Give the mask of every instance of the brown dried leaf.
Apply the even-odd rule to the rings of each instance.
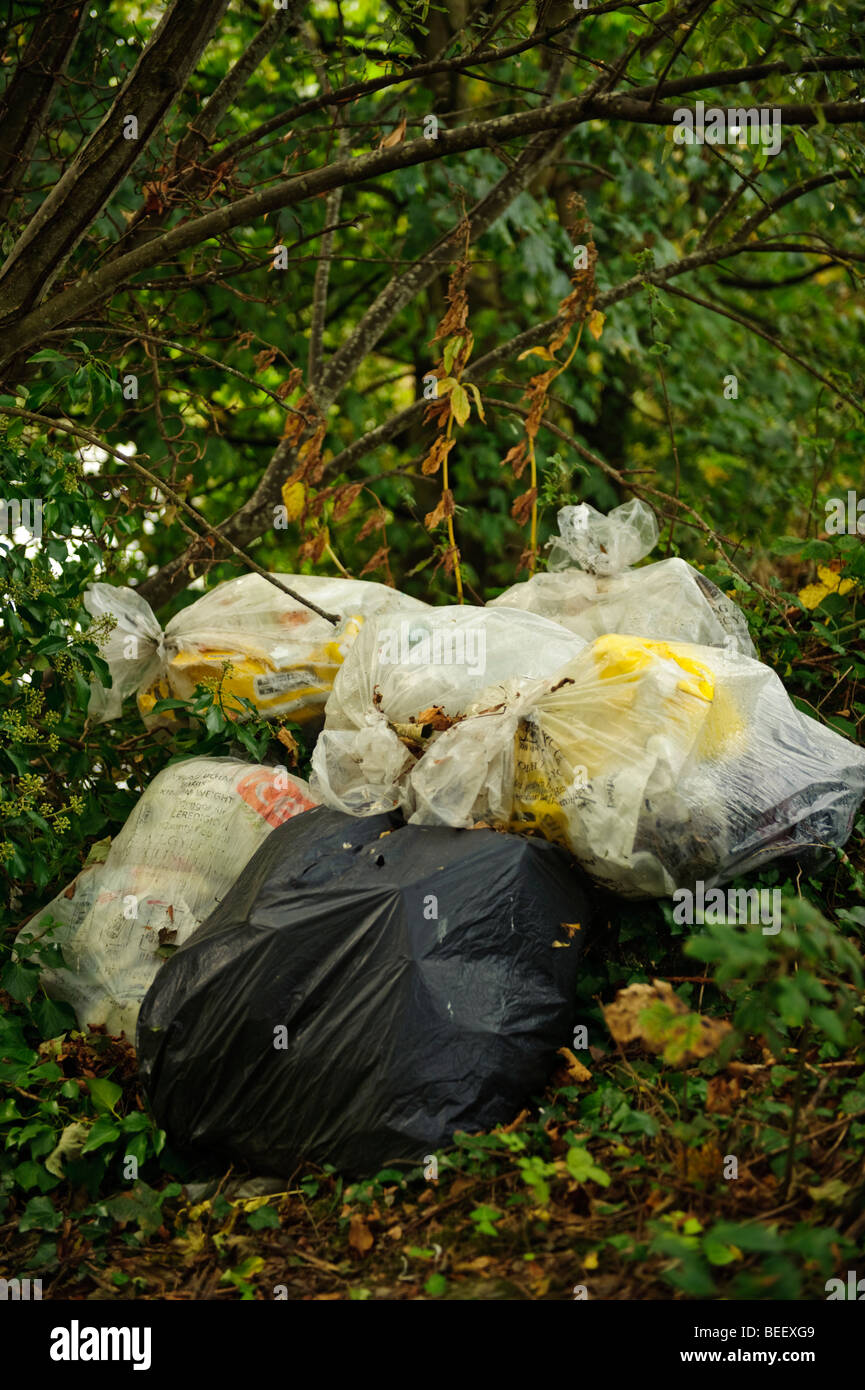
[[[530,518],[533,505],[537,498],[537,488],[531,488],[516,499],[511,508],[510,515],[521,526],[526,525]]]
[[[256,372],[261,372],[272,364],[277,355],[277,349],[274,347],[268,347],[260,350],[254,357],[254,366]]]
[[[349,1229],[349,1244],[358,1254],[363,1255],[373,1247],[374,1238],[364,1218],[360,1214],[355,1214],[351,1217]]]
[[[459,716],[453,717],[447,715],[443,707],[433,705],[418,713],[413,722],[420,726],[431,725],[435,731],[444,731],[450,728],[454,723],[459,722]]]
[[[339,486],[334,492],[333,515],[334,520],[341,520],[346,514],[364,487],[364,483],[350,483]]]
[[[361,541],[365,539],[374,531],[385,527],[387,519],[387,513],[383,508],[378,508],[370,513],[364,522],[356,536],[356,541]]]
[[[453,438],[449,439],[444,435],[439,435],[434,441],[426,457],[422,463],[422,473],[429,476],[436,474],[456,442]]]
[[[379,568],[387,566],[388,560],[389,548],[385,546],[377,550],[360,572],[361,577]]]
[[[569,1048],[563,1047],[558,1050],[558,1055],[564,1059],[564,1069],[573,1082],[584,1083],[592,1079],[592,1074],[579,1060]]]
[[[424,523],[427,530],[432,530],[444,520],[454,514],[454,504],[453,495],[450,489],[445,489],[442,494],[435,508],[424,516]]]
[[[613,1002],[603,1009],[605,1020],[614,1039],[621,1045],[637,1040],[651,1052],[664,1053],[667,1060],[682,1066],[711,1054],[730,1031],[730,1024],[724,1021],[692,1013],[674,992],[669,982],[656,979],[651,985],[635,984],[619,992]],[[668,1021],[659,1022],[659,1013],[666,1013]],[[676,1019],[681,1020],[681,1027],[675,1024]]]
[[[309,560],[315,563],[319,561],[328,542],[328,533],[326,529],[322,529],[311,537],[306,539],[299,547],[297,555],[298,560],[303,561]]]
[[[407,127],[407,120],[404,116],[396,127],[387,135],[382,137],[379,143],[379,148],[390,148],[395,146],[404,141]]]
[[[527,442],[523,440],[516,445],[512,446],[502,461],[500,466],[512,465],[514,476],[518,479],[520,478],[528,461],[527,447]]]
[[[285,727],[280,727],[277,731],[276,738],[288,751],[292,764],[296,765],[299,752],[299,746],[293,735]]]
[[[300,369],[295,367],[291,371],[285,381],[281,382],[277,388],[275,393],[281,400],[285,399],[295,391],[302,382],[302,373]]]

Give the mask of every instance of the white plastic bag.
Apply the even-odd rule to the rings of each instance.
[[[28,943],[42,936],[51,920],[60,924],[45,937],[61,947],[66,968],[43,969],[41,980],[50,994],[73,1005],[81,1026],[103,1023],[111,1034],[123,1031],[133,1038],[139,1006],[162,961],[159,952],[180,945],[216,907],[250,858],[277,825],[316,805],[305,782],[280,769],[223,758],[199,757],[170,765],[155,777],[112,842],[104,861],[85,866],[73,882],[20,931],[15,945],[19,955],[26,956]]]
[[[242,715],[244,697],[265,717],[289,717],[298,723],[320,716],[341,662],[367,616],[386,610],[424,610],[427,605],[381,584],[351,579],[284,574],[274,576],[325,611],[342,616],[336,627],[257,574],[251,572],[217,586],[170,620],[163,634],[150,607],[134,590],[96,583],[86,592],[84,604],[94,618],[113,613],[118,623],[101,650],[114,679],[110,690],[93,683],[89,714],[101,721],[119,716],[124,697],[137,692],[141,715],[149,722],[154,704],[162,698],[190,699],[197,685],[208,679],[220,681],[225,712]],[[224,676],[226,662],[233,668]]]
[[[442,734],[411,770],[412,821],[468,827],[478,820],[562,842],[597,881],[629,897],[662,896],[700,881],[710,887],[785,855],[808,857],[810,852],[845,843],[865,789],[865,751],[795,709],[778,677],[759,661],[722,649],[609,635],[598,639],[550,678],[501,698],[500,690],[485,691],[463,721]]]
[[[590,641],[607,633],[622,633],[654,639],[723,647],[757,657],[743,613],[712,582],[682,559],[674,557],[635,569],[628,568],[649,553],[659,538],[656,517],[644,503],[636,499],[612,510],[606,517],[588,504],[562,508],[558,514],[559,536],[551,542],[549,570],[511,587],[488,605],[516,607],[551,618]]]
[[[557,623],[533,614],[465,605],[433,608],[416,615],[382,615],[366,624],[338,674],[312,760],[311,790],[327,805],[354,815],[369,815],[398,806],[409,812],[408,777],[421,743],[463,712],[485,688],[509,681],[518,685],[554,671],[586,644]]]

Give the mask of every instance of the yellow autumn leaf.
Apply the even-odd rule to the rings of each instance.
[[[554,362],[557,360],[552,353],[547,347],[541,345],[529,348],[518,355],[518,362],[531,355],[537,355],[546,360]]]
[[[585,1256],[583,1263],[586,1270],[594,1270],[598,1268],[598,1257],[596,1252],[591,1252]]]
[[[836,592],[842,596],[849,592],[854,586],[854,581],[850,579],[842,580],[838,574],[825,566],[818,566],[818,577],[830,592]]]
[[[472,392],[480,419],[485,423],[485,416],[483,408],[482,399],[477,385],[473,383],[467,383],[467,389]]]
[[[286,511],[286,520],[295,521],[299,519],[303,511],[305,499],[305,489],[302,482],[289,479],[283,486],[281,490],[282,501]]]
[[[808,585],[799,591],[798,596],[803,605],[809,610],[815,609],[830,594],[837,593],[842,597],[855,587],[853,580],[847,579],[842,580],[839,575],[827,567],[818,565],[818,577],[820,582]]]
[[[461,385],[457,384],[451,393],[451,410],[454,418],[459,426],[463,426],[468,419],[470,412],[470,404],[466,391]]]
[[[596,341],[601,338],[606,316],[600,310],[594,310],[590,317],[588,326],[591,334]]]

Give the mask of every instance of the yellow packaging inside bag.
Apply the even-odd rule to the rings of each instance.
[[[598,639],[569,665],[566,676],[540,699],[533,713],[517,727],[514,748],[514,795],[510,828],[519,831],[532,827],[547,839],[568,844],[568,807],[580,804],[588,784],[600,784],[629,765],[645,764],[649,739],[660,738],[684,756],[695,746],[704,757],[723,754],[741,726],[738,715],[728,698],[718,697],[714,672],[686,646],[611,634]]]
[[[246,713],[242,700],[248,700],[263,717],[290,716],[293,722],[304,723],[319,717],[338,671],[363,622],[361,615],[354,615],[342,626],[338,638],[310,647],[303,655],[284,663],[271,659],[262,653],[256,655],[228,648],[179,649],[169,660],[164,674],[138,696],[138,707],[143,718],[150,721],[155,704],[164,698],[191,699],[197,685],[217,681],[220,686],[225,713],[232,718]],[[159,721],[176,722],[176,711],[167,711],[154,717]]]

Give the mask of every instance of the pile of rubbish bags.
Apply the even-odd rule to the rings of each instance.
[[[804,861],[846,841],[865,790],[865,751],[793,706],[778,676],[758,660],[744,616],[732,599],[681,559],[642,564],[659,537],[653,512],[636,500],[603,515],[588,505],[562,508],[547,571],[514,585],[485,606],[434,607],[365,581],[279,575],[280,582],[338,619],[333,623],[264,578],[252,573],[215,587],[161,627],[135,591],[94,584],[86,600],[90,613],[117,620],[102,648],[114,683],[93,688],[90,714],[113,719],[132,695],[150,727],[175,714],[153,710],[160,698],[189,699],[198,684],[217,679],[227,712],[318,725],[309,786],[280,768],[201,756],[169,765],[145,792],[119,836],[18,936],[19,955],[43,936],[60,944],[64,964],[42,974],[48,992],[73,1004],[80,1022],[137,1032],[140,1069],[157,1117],[177,1146],[282,1174],[304,1158],[362,1173],[395,1159],[420,1159],[452,1141],[455,1132],[506,1123],[542,1087],[574,1024],[576,970],[600,889],[629,898],[658,898],[701,883],[708,889],[788,855]]]

